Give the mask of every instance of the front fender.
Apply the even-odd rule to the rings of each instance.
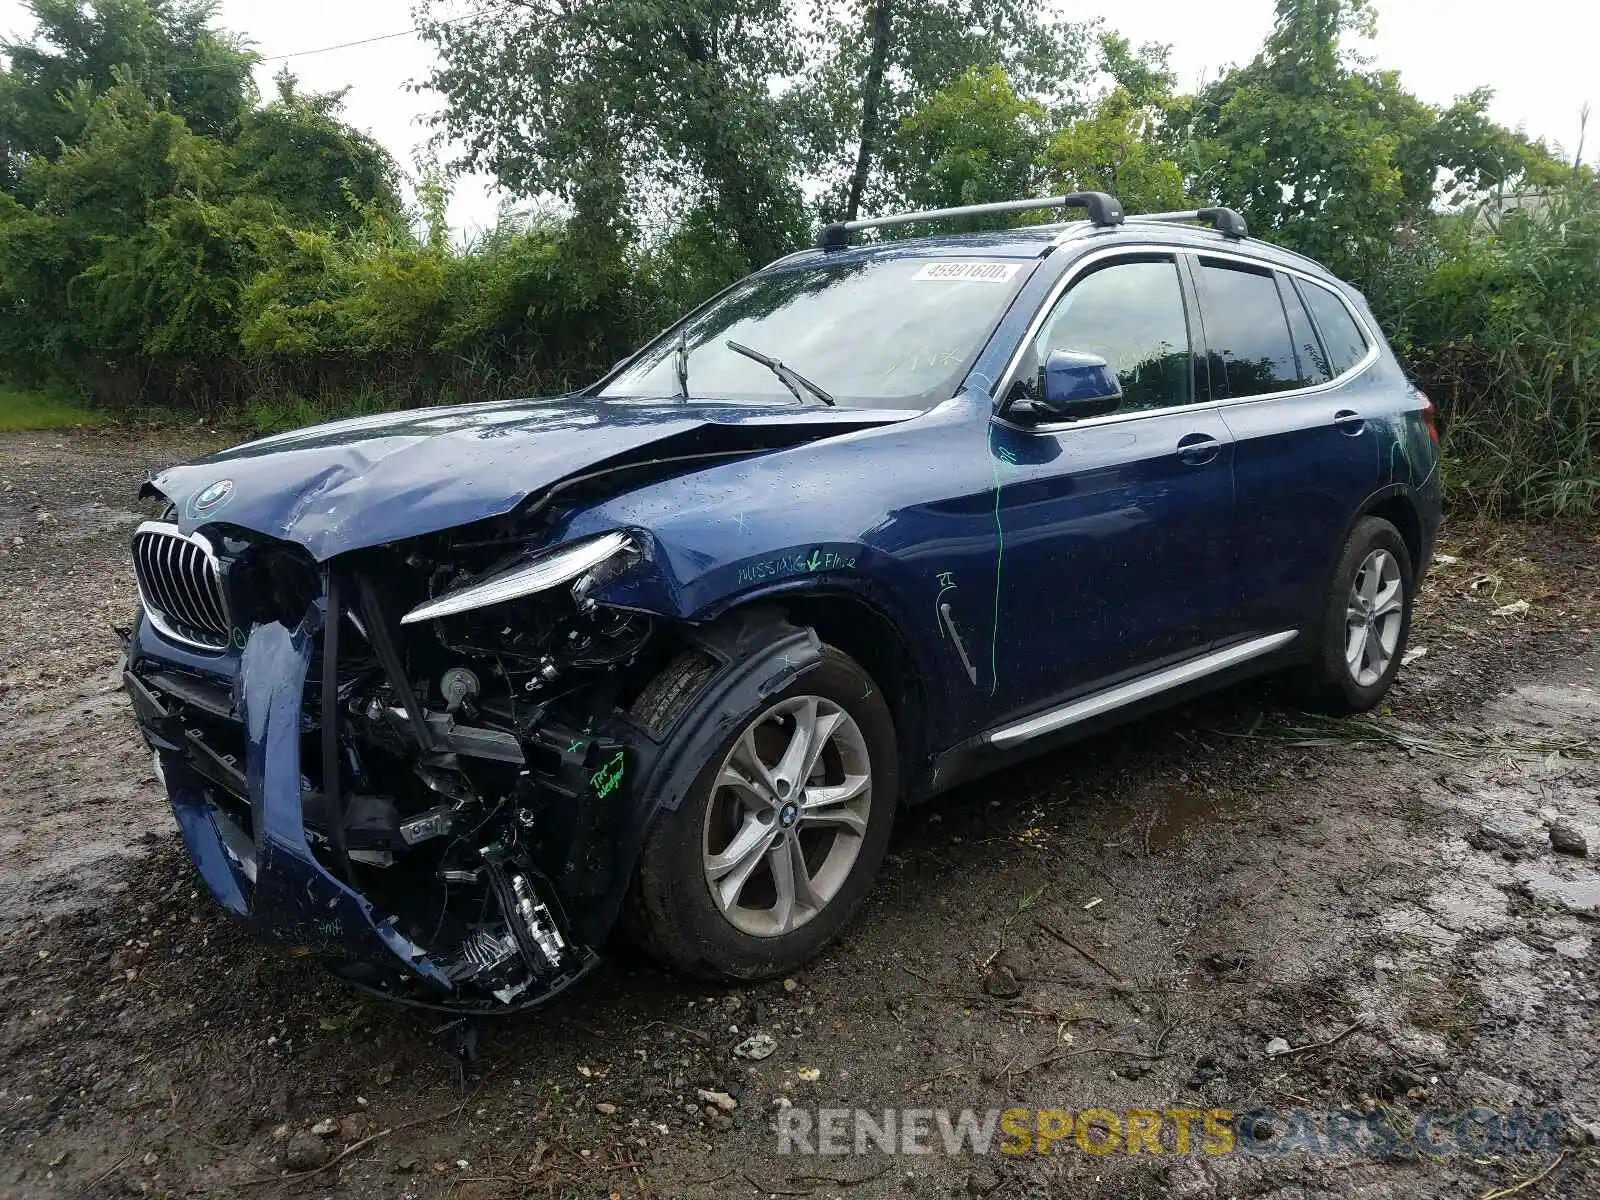
[[[774,608],[739,609],[709,626],[689,632],[689,645],[713,665],[709,676],[665,727],[651,730],[627,715],[614,713],[596,726],[597,735],[622,745],[627,784],[618,790],[618,804],[591,806],[592,817],[578,833],[568,852],[569,869],[563,881],[575,933],[591,945],[599,945],[614,925],[650,827],[662,812],[676,809],[683,802],[705,762],[748,713],[821,663],[820,642],[813,630],[794,627]]]
[[[868,609],[894,632],[895,654],[909,660],[906,672],[918,681],[927,700],[926,725],[915,740],[933,742],[947,737],[956,719],[944,699],[971,689],[962,662],[943,633],[924,568],[863,542],[826,540],[783,547],[775,551],[727,561],[706,562],[704,556],[679,550],[647,530],[634,530],[644,560],[630,572],[593,594],[602,604],[644,612],[701,630],[739,610],[755,606],[825,605],[831,600]],[[929,601],[925,609],[916,607],[911,600],[920,581]]]

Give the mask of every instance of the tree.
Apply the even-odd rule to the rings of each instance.
[[[1038,168],[1037,161],[1045,139],[1045,111],[1040,105],[1019,99],[1001,67],[968,70],[949,87],[938,92],[902,122],[899,133],[902,192],[914,208],[939,208],[1019,198],[1033,194]],[[1014,217],[1002,217],[1001,224],[1013,223]]]
[[[284,75],[277,103],[258,109],[248,69],[254,58],[235,49],[233,39],[206,26],[213,6],[150,0],[113,0],[90,9],[82,0],[39,0],[40,46],[13,47],[12,68],[0,77],[9,177],[0,219],[0,363],[16,373],[56,372],[93,378],[97,394],[122,401],[143,395],[231,396],[240,381],[240,303],[248,281],[293,223],[344,228],[375,214],[400,215],[396,165],[379,145],[338,120],[339,94],[302,96]],[[42,91],[60,85],[47,105]]]
[[[30,209],[9,196],[0,212],[0,306],[7,314],[0,337],[0,361],[57,368],[91,366],[102,377],[120,381],[106,389],[114,395],[154,368],[177,376],[212,368],[237,345],[231,326],[240,279],[254,259],[252,224],[272,219],[271,206],[228,195],[226,150],[219,141],[195,134],[178,115],[152,102],[134,82],[119,82],[87,106],[79,139],[53,160],[41,157],[27,163],[20,190],[36,200]]]
[[[1178,152],[1179,132],[1187,111],[1172,91],[1174,81],[1167,64],[1167,48],[1151,45],[1136,49],[1120,36],[1106,34],[1101,38],[1102,71],[1112,82],[1111,90],[1096,100],[1086,113],[1068,122],[1052,135],[1042,157],[1049,185],[1052,191],[1102,190],[1117,196],[1128,213],[1167,211],[1191,207],[1183,171],[1173,157]]]
[[[255,100],[251,72],[258,59],[235,38],[212,28],[218,0],[99,0],[91,6],[84,0],[27,0],[38,26],[31,40],[0,43],[9,66],[0,76],[0,188],[15,189],[27,162],[35,158],[53,159],[82,132],[90,100],[119,82],[132,87],[156,103],[168,106],[195,132],[221,138]]]
[[[490,0],[480,19],[451,22],[442,0],[425,0],[418,25],[439,50],[440,62],[427,83],[447,98],[438,129],[467,147],[457,165],[488,169],[509,189],[529,196],[546,190],[572,203],[578,223],[600,237],[620,238],[636,224],[643,193],[676,197],[680,209],[708,201],[747,266],[759,266],[791,248],[804,223],[800,194],[791,170],[795,154],[769,81],[796,71],[797,31],[783,0]]]
[[[1176,162],[1161,156],[1159,149],[1141,135],[1142,115],[1125,90],[1117,88],[1097,103],[1092,113],[1053,134],[1043,155],[1051,191],[1097,190],[1114,194],[1129,213],[1168,211],[1191,207],[1182,171]]]
[[[1276,24],[1261,53],[1248,65],[1227,74],[1194,98],[1190,131],[1200,159],[1197,184],[1214,201],[1243,211],[1254,230],[1315,256],[1344,274],[1362,277],[1387,254],[1398,228],[1423,218],[1436,201],[1478,193],[1523,170],[1528,159],[1527,145],[1486,118],[1487,88],[1466,95],[1442,112],[1403,90],[1396,72],[1368,71],[1361,59],[1340,47],[1344,35],[1372,33],[1374,16],[1364,0],[1278,0]]]
[[[895,184],[908,173],[897,161],[897,135],[909,116],[971,69],[999,68],[1020,98],[1054,116],[1074,110],[1079,90],[1091,74],[1090,24],[1066,21],[1042,0],[819,0],[809,27],[812,62],[795,122],[806,151],[805,168],[825,180],[824,211],[854,219],[863,206],[877,208],[905,199]]]
[[[374,205],[396,215],[401,209],[396,163],[382,145],[338,119],[345,91],[302,94],[287,68],[277,76],[278,98],[273,104],[251,110],[241,117],[230,150],[237,189],[273,200],[291,219],[313,225],[331,222],[351,226],[359,219],[359,209]]]

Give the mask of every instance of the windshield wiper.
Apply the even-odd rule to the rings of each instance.
[[[761,352],[732,340],[726,340],[728,348],[765,366],[775,374],[801,404],[806,403],[800,389],[804,388],[828,406],[836,406],[836,402],[832,395],[815,383],[807,379],[779,360]]]
[[[686,337],[686,329],[680,331],[675,351],[675,369],[681,397],[683,401],[688,402],[691,398],[688,382],[688,365],[689,355]]]

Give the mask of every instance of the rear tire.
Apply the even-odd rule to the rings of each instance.
[[[1414,571],[1410,553],[1397,527],[1382,518],[1367,516],[1357,522],[1342,550],[1316,631],[1320,641],[1315,659],[1297,672],[1296,691],[1305,708],[1332,714],[1348,714],[1370,710],[1384,697],[1400,667],[1408,640],[1413,601]]]
[[[869,891],[886,850],[898,798],[897,751],[892,718],[878,688],[854,659],[824,644],[820,664],[740,717],[734,731],[707,758],[678,809],[661,813],[645,838],[630,893],[627,930],[647,953],[680,972],[708,978],[753,981],[785,973],[812,957],[845,926]],[[633,716],[655,729],[668,728],[700,689],[681,686],[697,659],[671,664],[634,705]]]

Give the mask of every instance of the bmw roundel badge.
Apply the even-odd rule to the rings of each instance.
[[[221,506],[230,498],[234,490],[233,480],[223,479],[213,483],[194,496],[191,502],[191,508],[198,513],[209,512]]]

